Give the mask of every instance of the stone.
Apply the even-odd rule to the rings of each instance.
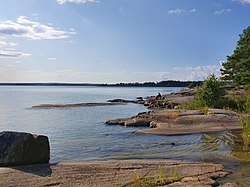
[[[48,163],[48,162],[50,158],[50,151],[49,140],[47,136],[30,134],[30,133],[19,132],[3,131],[5,132],[0,132],[0,166],[9,166],[22,165],[35,164]]]
[[[135,99],[142,101],[143,101],[143,97],[138,97]]]
[[[132,100],[118,99],[111,99],[113,100],[108,100],[108,102],[115,103],[134,103],[137,101]]]
[[[124,123],[125,126],[129,126],[144,127],[149,127],[150,125],[151,120],[146,118],[131,118],[133,119],[126,120]]]
[[[222,187],[239,187],[239,185],[238,184],[234,182],[235,183],[227,183],[221,186]]]

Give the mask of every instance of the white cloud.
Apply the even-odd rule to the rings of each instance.
[[[0,23],[0,34],[9,35],[17,37],[23,37],[28,38],[33,40],[50,39],[58,39],[67,38],[71,35],[76,33],[71,31],[71,32],[59,30],[52,27],[38,22],[32,21],[27,18],[23,16],[19,16],[16,22],[11,21],[7,21]]]
[[[87,19],[83,18],[82,20],[85,24],[86,23],[90,24],[95,23],[91,20]]]
[[[13,42],[9,42],[9,43],[5,41],[4,42],[5,38],[1,38],[0,36],[0,48],[1,48],[5,47],[3,48],[17,46],[18,44]]]
[[[191,11],[190,9],[190,13],[193,13],[197,11],[196,9],[192,9]]]
[[[12,72],[5,72],[5,74],[0,74],[0,79],[3,75],[5,77],[1,79],[4,82],[17,82],[15,81],[24,82],[79,82],[102,83],[133,82],[147,82],[151,81],[158,82],[164,80],[183,80],[181,81],[190,80],[202,80],[212,73],[218,76],[220,75],[219,69],[222,67],[218,64],[219,65],[211,65],[191,67],[177,67],[169,69],[169,71],[154,72],[142,71],[124,71],[110,72],[92,71],[88,72],[79,70],[71,69],[63,69],[55,71],[47,70],[18,71]]]
[[[12,42],[10,42],[9,45],[12,46],[17,46],[19,44]]]
[[[202,80],[206,78],[209,74],[215,74],[216,76],[220,76],[220,71],[221,65],[204,65],[206,66],[186,67],[176,67],[172,69],[171,73],[168,73],[166,77],[164,77],[164,79],[183,80]]]
[[[0,48],[4,46],[8,45],[7,42],[3,41],[0,40]]]
[[[3,41],[7,38],[1,37],[0,38],[0,58],[18,58],[23,57],[31,55],[26,53],[16,51],[15,49],[11,48],[12,47],[17,46],[18,44],[13,42],[9,42]]]
[[[0,50],[0,58],[18,58],[28,56],[30,56],[30,54],[25,53],[21,52],[13,51]]]
[[[90,3],[99,2],[98,0],[57,0],[58,3],[61,4],[71,3],[80,4]]]
[[[215,15],[219,15],[225,13],[231,12],[231,9],[222,9],[214,12]]]
[[[209,66],[204,66],[190,67],[187,69],[190,74],[190,79],[193,80],[200,80],[205,79],[208,75],[212,74],[216,74],[214,75],[219,76],[220,74],[220,66],[212,65],[207,65]]]
[[[47,60],[56,60],[56,58],[54,57],[49,57],[51,58],[47,58]]]
[[[180,15],[184,13],[185,13],[187,12],[183,9],[178,9],[180,8],[173,10],[168,10],[168,14],[176,15]]]
[[[237,1],[243,4],[250,4],[250,0],[234,0],[232,1]]]
[[[179,9],[168,10],[168,14],[173,15],[178,15],[187,14],[191,13],[191,14],[197,11],[196,9],[187,10],[178,8]]]

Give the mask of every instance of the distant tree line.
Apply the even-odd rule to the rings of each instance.
[[[133,83],[127,83],[105,84],[101,84],[83,83],[0,83],[0,86],[93,86],[112,87],[187,87],[191,84],[195,86],[199,86],[202,82],[203,81],[181,81],[167,80],[169,81],[153,82],[149,82],[141,83],[137,82]]]
[[[137,82],[133,83],[125,83],[107,84],[103,84],[99,86],[102,86],[121,87],[187,87],[191,84],[195,85],[193,86],[198,86],[203,82],[201,81],[183,81],[167,80],[169,81],[153,82],[149,82],[141,83]]]

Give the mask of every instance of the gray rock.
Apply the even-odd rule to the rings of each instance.
[[[162,109],[158,109],[153,111],[148,112],[140,113],[136,116],[130,118],[126,118],[106,121],[106,124],[113,125],[136,126],[141,126],[150,127],[150,129],[142,129],[135,132],[137,134],[147,134],[170,135],[193,134],[197,133],[216,132],[234,130],[242,130],[242,125],[241,125],[239,116],[237,113],[220,109],[209,109],[208,112],[200,110],[184,110]]]
[[[181,176],[183,180],[165,185],[168,187],[204,187],[215,186],[216,182],[215,179],[224,177],[227,173],[224,171],[223,166],[219,164],[201,163],[167,160],[124,160],[122,161],[95,162],[59,163],[60,164],[47,165],[49,164],[30,166],[24,166],[18,167],[19,170],[8,168],[0,168],[0,186],[17,186],[21,187],[32,186],[62,186],[101,187],[111,187],[124,186],[125,187],[140,186],[135,184],[135,175],[142,179],[147,177],[153,181],[155,176],[161,176],[163,173],[166,177],[173,176],[175,170]]]
[[[222,187],[239,187],[239,185],[238,184],[234,182],[235,183],[227,183],[221,186]]]
[[[0,132],[0,166],[9,166],[20,165],[35,164],[46,163],[49,161],[50,157],[50,149],[48,137],[40,135],[34,135],[29,133],[4,131],[5,132]]]
[[[149,127],[150,125],[151,120],[146,118],[141,118],[137,117],[139,118],[133,118],[125,121],[124,125],[126,126],[130,126],[143,127]]]

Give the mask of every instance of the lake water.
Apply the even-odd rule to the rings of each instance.
[[[132,159],[176,159],[196,161],[207,161],[215,163],[221,163],[225,165],[226,169],[233,172],[229,177],[222,180],[231,181],[238,181],[241,185],[250,186],[250,168],[248,156],[244,159],[240,146],[235,143],[239,136],[237,132],[231,132],[189,135],[181,136],[134,135],[132,132],[141,128],[114,126],[108,126],[103,123],[107,120],[124,117],[131,117],[139,112],[148,111],[143,105],[133,104],[110,106],[84,107],[44,109],[31,109],[32,105],[45,104],[58,104],[92,102],[104,102],[110,99],[120,98],[127,99],[134,99],[139,96],[145,97],[155,95],[159,92],[165,94],[179,91],[181,88],[139,88],[95,87],[72,87],[30,86],[0,86],[0,131],[18,131],[29,132],[37,134],[43,134],[49,137],[51,149],[51,158],[50,162],[71,161],[88,161],[109,160]],[[174,141],[174,146],[168,145]]]

